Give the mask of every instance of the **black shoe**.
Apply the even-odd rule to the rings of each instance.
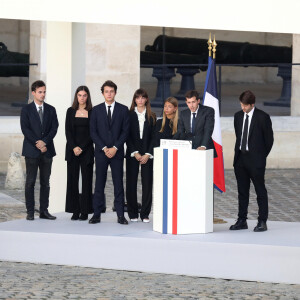
[[[79,220],[84,221],[88,219],[88,214],[82,214],[84,213],[80,214],[79,219]]]
[[[79,213],[73,213],[72,218],[71,216],[71,220],[78,220],[79,218]]]
[[[124,225],[128,225],[128,222],[124,216],[118,216],[118,223]]]
[[[26,220],[30,220],[30,221],[34,220],[34,213],[27,213]]]
[[[42,219],[55,220],[56,218],[56,217],[51,215],[48,211],[43,211],[45,212],[40,213],[40,218]]]
[[[254,229],[254,232],[260,232],[267,231],[267,225],[265,221],[258,221],[257,225]]]
[[[238,219],[236,223],[235,224],[230,226],[230,230],[235,230],[248,229],[247,221],[246,220]]]
[[[89,220],[89,224],[94,224],[102,222],[101,221],[101,216],[100,215],[98,216],[93,215],[91,219]]]

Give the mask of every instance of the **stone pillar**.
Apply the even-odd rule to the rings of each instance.
[[[300,65],[298,66],[293,66],[292,69],[292,89],[291,108],[291,116],[300,116]],[[300,34],[294,34],[293,37],[293,63],[300,63]]]
[[[54,140],[57,155],[54,157],[52,167],[52,173],[50,179],[50,202],[49,209],[51,213],[64,211],[65,207],[66,184],[67,180],[66,178],[67,174],[65,158],[65,146],[66,142],[65,135],[65,125],[64,127],[66,111],[70,104],[73,95],[72,94],[72,23],[66,22],[47,22],[47,44],[46,48],[47,52],[47,66],[47,92],[46,101],[56,108],[59,124],[58,132]]]
[[[42,80],[46,82],[47,81],[46,74],[46,40],[47,36],[46,29],[46,22],[42,21],[30,21],[30,63],[38,63],[38,66],[31,66],[29,74],[29,99],[31,99],[31,92],[30,88],[32,83],[37,80]]]
[[[119,102],[129,106],[131,103],[134,92],[140,85],[140,26],[119,25],[97,24],[86,24],[86,82],[91,92],[92,101],[93,105],[98,104],[104,100],[101,94],[100,89],[101,85],[108,79],[114,81],[118,87],[116,99]]]

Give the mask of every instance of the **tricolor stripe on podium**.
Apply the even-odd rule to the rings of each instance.
[[[178,207],[178,150],[176,149],[170,150],[165,148],[163,151],[163,220],[162,218],[163,224],[163,233],[166,234],[171,231],[173,234],[177,234]],[[170,167],[173,167],[173,171],[169,172]],[[171,174],[170,179],[168,174]],[[172,231],[169,229],[172,228]]]

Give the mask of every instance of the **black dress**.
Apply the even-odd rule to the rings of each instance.
[[[163,119],[161,119],[157,120],[155,128],[154,139],[153,146],[155,147],[159,147],[160,145],[160,140],[163,139],[173,139],[173,133],[172,135],[173,129],[173,128],[174,127],[170,127],[170,119],[166,118],[166,120],[164,130],[163,132],[158,132],[161,130],[162,124]],[[172,122],[171,125],[172,126]]]
[[[76,113],[75,109],[69,108],[67,112],[66,123],[66,130],[67,144],[66,149],[67,171],[67,182],[66,205],[65,211],[71,213],[78,213],[86,214],[93,213],[92,204],[92,183],[93,175],[94,153],[93,143],[90,136],[89,119],[90,121],[90,111],[88,118],[75,117]],[[78,187],[79,179],[79,173],[80,169],[82,176],[82,193],[80,196]],[[83,150],[79,156],[75,156],[73,150],[77,146]]]

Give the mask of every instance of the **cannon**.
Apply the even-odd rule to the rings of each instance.
[[[177,72],[182,75],[181,85],[180,89],[175,96],[180,100],[184,100],[184,95],[187,90],[195,88],[194,79],[195,74],[206,70],[207,66],[181,66],[184,64],[199,65],[208,63],[208,59],[207,40],[194,38],[189,38],[173,37],[160,35],[154,40],[153,45],[146,45],[145,51],[141,51],[140,60],[142,66],[158,64],[162,63],[176,65],[173,67],[154,67],[152,76],[158,78],[158,84],[156,97],[152,103],[156,106],[161,106],[162,92],[164,87],[164,98],[170,96],[170,79],[175,76],[175,66],[178,65]],[[250,64],[259,66],[259,64],[275,64],[270,66],[276,66],[276,64],[288,64],[278,66],[278,76],[282,77],[283,83],[281,95],[279,99],[270,103],[265,103],[265,105],[290,106],[291,90],[291,65],[289,65],[292,61],[292,47],[284,47],[254,44],[248,43],[222,41],[218,41],[218,49],[216,61],[217,64],[240,64],[245,65]],[[165,48],[165,53],[162,52]]]
[[[0,77],[10,77],[14,76],[23,77],[29,77],[29,65],[26,66],[22,65],[14,65],[17,64],[29,64],[29,54],[20,53],[16,52],[12,52],[8,51],[7,46],[2,42],[0,42]]]

